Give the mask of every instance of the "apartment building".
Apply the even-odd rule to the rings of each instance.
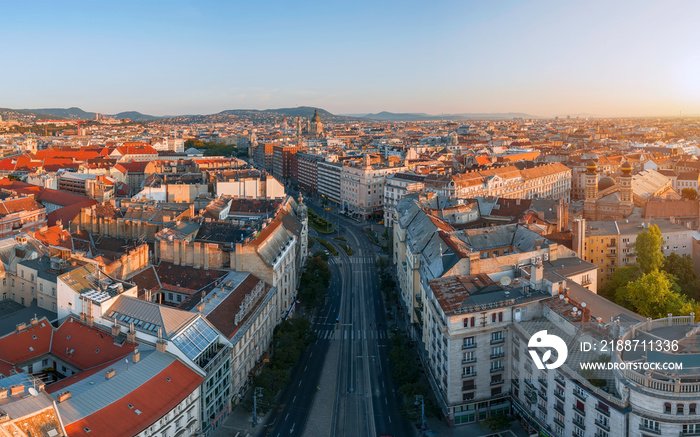
[[[308,191],[315,195],[318,190],[318,171],[319,163],[323,161],[323,157],[319,155],[307,153],[297,153],[292,157],[293,161],[296,161],[297,171],[296,179],[299,187],[302,190]]]
[[[658,226],[662,233],[663,239],[662,250],[665,256],[675,253],[681,256],[693,256],[693,240],[700,238],[700,234],[696,230],[668,220],[662,219],[609,221],[589,221],[578,219],[574,221],[573,232],[574,249],[581,258],[596,265],[599,269],[597,289],[603,288],[610,279],[617,268],[635,264],[636,258],[634,246],[639,233],[646,230],[652,225]]]
[[[371,165],[369,155],[365,155],[361,165],[343,165],[341,173],[340,184],[341,206],[343,210],[349,213],[366,219],[373,215],[383,213],[384,183],[386,177],[392,174],[405,171],[406,167],[395,167],[384,165]]]
[[[298,146],[294,145],[280,145],[282,144],[273,146],[272,163],[272,172],[273,176],[284,183],[290,179],[292,175],[292,165],[293,155],[297,153],[299,150]]]
[[[524,199],[539,198],[563,199],[569,202],[571,186],[571,169],[560,163],[554,162],[520,170],[514,166],[510,165],[479,170],[474,170],[464,173],[448,175],[434,174],[428,175],[425,180],[425,191],[432,191],[444,196],[467,198],[494,196],[492,197],[520,198]]]
[[[337,162],[319,161],[317,166],[318,188],[318,194],[326,198],[331,201],[341,204],[341,173],[343,169],[343,165]]]
[[[396,206],[401,199],[410,193],[421,192],[424,188],[424,182],[425,176],[417,174],[399,172],[401,173],[395,173],[386,177],[383,192],[383,197],[382,201],[384,216],[384,226],[391,229],[396,218]]]
[[[0,201],[0,238],[3,238],[24,232],[38,231],[41,227],[46,225],[47,219],[47,215],[46,208],[35,200],[33,196],[28,197],[20,196],[13,196]]]

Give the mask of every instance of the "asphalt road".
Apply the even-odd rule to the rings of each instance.
[[[416,436],[415,428],[400,415],[401,404],[390,376],[388,357],[389,334],[375,264],[380,248],[372,244],[362,229],[363,225],[341,216],[332,215],[333,222],[339,224],[340,232],[352,249],[354,255],[348,256],[340,247],[338,256],[332,258],[329,264],[332,274],[328,302],[315,319],[312,327],[319,335],[318,341],[310,346],[295,370],[289,385],[283,393],[280,409],[270,416],[264,435],[276,437],[301,435],[309,415],[321,371],[337,371],[337,384],[334,404],[327,407],[332,410],[332,423],[328,435],[333,437],[390,435],[395,436]],[[322,369],[331,342],[339,342],[339,357],[336,369]],[[336,234],[321,236],[331,243]],[[315,208],[319,215],[328,216],[328,212]]]

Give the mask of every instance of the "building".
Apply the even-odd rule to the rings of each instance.
[[[386,177],[383,189],[383,200],[382,200],[384,215],[384,226],[391,229],[396,218],[396,206],[399,200],[410,193],[421,192],[424,188],[424,182],[425,176],[411,173],[402,173],[396,173]]]
[[[700,234],[694,229],[665,219],[606,221],[589,221],[580,219],[575,222],[572,230],[573,234],[574,249],[579,257],[599,267],[597,288],[601,289],[611,278],[617,268],[636,264],[635,245],[638,234],[653,225],[658,226],[662,233],[664,241],[662,245],[662,250],[665,256],[675,253],[681,256],[693,256],[693,240],[700,238]]]
[[[10,236],[20,233],[37,231],[47,223],[47,217],[46,208],[35,200],[33,196],[26,197],[22,196],[12,196],[0,201],[0,238],[4,238]]]
[[[337,203],[341,206],[341,173],[343,169],[343,165],[337,162],[319,161],[317,166],[318,170],[318,194],[323,197],[329,200]]]
[[[294,155],[292,159],[296,161],[297,172],[296,179],[298,185],[301,190],[307,191],[312,194],[316,194],[318,190],[318,167],[320,162],[323,162],[323,157],[319,155],[299,152]]]
[[[319,137],[323,136],[324,131],[324,127],[321,119],[318,114],[318,110],[315,108],[314,114],[310,121],[308,129],[308,134],[313,137]]]
[[[378,166],[370,164],[370,156],[365,154],[361,165],[343,165],[341,173],[340,184],[341,206],[342,210],[354,215],[365,219],[377,214],[382,214],[383,210],[384,186],[384,181],[386,177],[392,174],[405,171],[407,167]]]
[[[566,201],[570,200],[571,180],[571,169],[560,163],[549,163],[521,170],[513,165],[488,168],[483,170],[472,170],[466,173],[452,174],[429,174],[425,180],[425,189],[447,197],[473,198],[478,197],[499,197],[529,199],[534,198],[546,198],[557,199],[562,198]]]
[[[272,172],[273,176],[284,183],[288,181],[291,177],[292,169],[292,163],[293,155],[297,153],[299,149],[296,145],[280,145],[282,144],[273,146],[272,163]]]

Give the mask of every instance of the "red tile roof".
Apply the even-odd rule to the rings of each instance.
[[[126,342],[121,346],[114,345],[114,338],[110,333],[94,327],[90,327],[76,321],[71,317],[64,322],[54,333],[50,352],[57,357],[82,369],[88,369],[132,353],[136,345]],[[69,353],[72,349],[73,353]]]
[[[73,249],[72,242],[72,238],[69,232],[57,226],[51,226],[46,229],[34,232],[34,237],[43,243],[48,246],[58,246]]]
[[[67,434],[73,437],[91,437],[95,436],[106,437],[117,437],[137,435],[171,410],[202,383],[203,378],[180,362],[175,361],[155,376],[135,390],[104,408],[78,421],[69,424],[65,427]],[[133,405],[133,409],[128,408],[129,404]],[[142,414],[134,413],[138,409]],[[90,433],[85,432],[85,428],[89,429]]]
[[[28,324],[26,329],[19,332],[14,331],[0,338],[0,359],[8,363],[17,364],[49,352],[50,351],[53,328],[47,318],[42,318],[37,325],[32,325]]]

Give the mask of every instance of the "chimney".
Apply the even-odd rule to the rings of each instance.
[[[24,385],[20,384],[16,384],[9,387],[10,391],[10,396],[13,396],[24,393],[25,388]]]
[[[6,399],[8,395],[8,392],[6,387],[0,387],[0,400]]]
[[[106,371],[105,372],[105,377],[106,379],[110,379],[115,376],[116,372],[114,369],[110,369]]]
[[[165,353],[166,351],[167,345],[167,341],[165,340],[157,340],[156,345],[156,350],[162,353]]]
[[[133,363],[137,363],[140,359],[140,353],[138,349],[134,349],[132,360]]]
[[[35,314],[35,316],[30,320],[30,324],[33,326],[38,325],[39,321]]]
[[[17,332],[19,332],[23,331],[26,327],[26,323],[23,322],[18,324],[17,323],[16,328]]]
[[[201,301],[197,306],[197,310],[198,312],[202,312],[205,306],[205,305],[204,301]]]
[[[69,391],[65,391],[60,393],[57,395],[57,401],[60,403],[70,399],[71,395],[71,392]]]

